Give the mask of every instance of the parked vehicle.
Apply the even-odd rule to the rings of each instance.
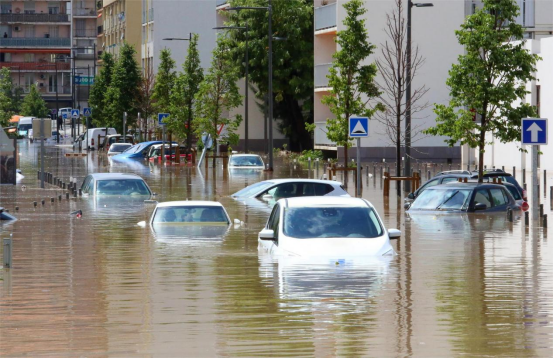
[[[229,216],[222,204],[218,202],[208,201],[174,201],[158,203],[150,219],[150,225],[161,224],[196,224],[200,223],[205,224],[219,224],[230,225],[231,221]]]
[[[234,168],[241,169],[239,168],[250,169],[265,169],[264,163],[262,159],[259,155],[249,154],[232,154],[229,159],[229,168]]]
[[[19,136],[28,137],[28,131],[32,129],[32,120],[36,117],[21,117],[17,125],[17,132]]]
[[[58,117],[62,117],[63,119],[63,115],[66,114],[66,118],[65,121],[71,121],[71,112],[72,108],[62,108],[58,109]]]
[[[110,135],[117,134],[117,131],[113,128],[93,128],[89,129],[77,138],[76,142],[82,142],[82,148],[90,150],[98,150],[99,143],[102,143],[106,135]]]
[[[122,153],[126,150],[133,146],[132,143],[113,143],[109,148],[107,155],[110,156],[116,155]]]
[[[280,199],[275,205],[265,227],[259,234],[258,239],[259,247],[272,254],[300,256],[372,256],[393,255],[394,251],[390,243],[390,239],[400,238],[401,234],[400,230],[394,229],[386,230],[378,214],[372,205],[366,200],[358,198],[322,197]]]
[[[311,196],[339,196],[350,197],[348,193],[343,189],[341,182],[325,180],[302,179],[296,178],[294,179],[276,179],[259,182],[251,185],[233,194],[232,197],[237,198],[257,198],[267,200],[296,197]]]
[[[517,204],[510,192],[505,186],[499,184],[483,183],[485,184],[456,182],[443,185],[438,185],[427,189],[423,192],[410,204],[405,204],[409,212],[428,211],[471,212],[504,212],[510,209],[517,210],[521,210],[521,206]]]
[[[124,173],[96,173],[86,176],[81,187],[83,196],[129,196],[136,197],[141,196],[149,198],[152,196],[152,192],[144,180],[139,175]]]
[[[100,149],[104,149],[109,150],[111,145],[115,143],[128,143],[132,145],[134,143],[133,136],[131,135],[126,135],[125,138],[120,134],[111,134],[106,136],[105,136],[101,144],[100,145]]]
[[[478,172],[474,172],[458,170],[453,170],[451,171],[444,171],[439,173],[433,178],[424,183],[421,187],[406,197],[406,202],[409,202],[413,200],[427,189],[433,186],[457,181],[461,179],[473,180],[478,178]],[[496,178],[496,180],[500,179],[504,183],[510,183],[516,187],[524,201],[527,201],[527,196],[526,191],[522,188],[511,174],[498,170],[494,170],[490,171],[485,171],[483,178],[484,182],[489,182]]]
[[[147,158],[151,146],[164,143],[162,141],[149,141],[145,142],[141,142],[131,147],[124,152],[120,154],[113,156],[112,159],[116,161],[124,161],[130,159],[143,159]],[[177,143],[173,143],[176,147]]]
[[[150,147],[147,157],[150,161],[161,160],[161,152],[162,144],[158,144]],[[164,153],[167,160],[174,160],[176,155],[176,150],[177,146],[169,146],[169,144],[166,144]],[[187,150],[186,146],[179,146],[179,156],[182,161],[192,161],[192,154],[186,155],[186,150]],[[168,152],[171,151],[171,154]]]

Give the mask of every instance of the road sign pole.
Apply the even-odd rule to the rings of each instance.
[[[124,112],[123,117],[123,129],[122,134],[123,138],[123,142],[126,143],[126,133],[125,129],[126,125],[127,112]]]
[[[356,185],[357,189],[356,188],[356,193],[358,197],[361,197],[360,185],[361,183],[361,177],[360,158],[361,139],[357,137],[357,147],[356,152],[357,158],[357,181]]]
[[[44,183],[44,144],[45,140],[44,135],[44,120],[45,119],[41,118],[40,123],[40,132],[41,146],[41,188],[43,189],[45,188]]]
[[[535,221],[539,220],[539,197],[538,188],[539,184],[538,177],[538,161],[539,151],[538,146],[534,145],[532,147],[532,204],[531,213],[532,221]]]
[[[161,155],[162,163],[165,164],[165,125],[162,125],[162,142]]]

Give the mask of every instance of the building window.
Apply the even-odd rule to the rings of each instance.
[[[28,93],[30,89],[30,87],[34,82],[34,74],[30,73],[26,73],[24,76],[24,89],[26,93]]]
[[[60,9],[59,4],[53,3],[49,3],[48,6],[48,13],[51,14],[58,14],[60,13]]]
[[[59,38],[59,27],[57,26],[49,26],[49,34],[51,38]]]
[[[27,1],[25,1],[24,4],[24,13],[27,14],[34,14],[35,12],[35,2]]]
[[[10,3],[9,3],[4,2],[0,3],[0,12],[3,14],[7,14],[12,13],[12,4]]]
[[[35,62],[35,54],[33,53],[25,53],[24,56],[24,62]]]
[[[55,92],[56,92],[57,83],[57,79],[55,75],[56,74],[49,74],[48,77],[48,92],[52,93]]]
[[[35,27],[32,25],[28,25],[24,27],[25,31],[25,37],[28,38],[34,38],[35,36]]]

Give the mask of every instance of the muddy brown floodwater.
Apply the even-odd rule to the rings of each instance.
[[[20,141],[20,167],[26,177],[19,185],[0,187],[0,203],[20,220],[1,225],[3,239],[13,233],[13,269],[0,269],[0,357],[76,357],[80,356],[143,357],[329,356],[350,357],[551,357],[553,353],[553,246],[543,228],[526,228],[520,219],[510,224],[503,215],[420,215],[409,219],[396,197],[384,202],[379,179],[363,177],[363,197],[373,202],[388,228],[400,228],[403,237],[393,242],[398,255],[389,259],[369,258],[365,261],[331,260],[327,262],[271,257],[257,252],[257,232],[264,226],[270,205],[258,201],[243,203],[228,196],[233,192],[270,176],[262,172],[231,172],[212,168],[202,171],[184,166],[162,166],[139,161],[126,164],[111,164],[105,157],[94,152],[83,158],[63,157],[72,148],[47,145],[46,170],[59,177],[83,179],[90,172],[133,172],[143,176],[161,201],[189,199],[217,200],[224,204],[232,218],[238,218],[246,223],[220,236],[199,239],[187,233],[159,234],[135,224],[148,218],[154,205],[120,200],[98,201],[86,198],[56,201],[61,189],[51,186],[42,191],[36,178],[38,145]],[[312,177],[316,175],[279,159],[274,177]],[[81,219],[68,215],[79,208],[84,212]],[[549,198],[543,198],[549,214]]]

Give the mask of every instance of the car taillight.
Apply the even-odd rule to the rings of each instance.
[[[525,212],[529,210],[529,204],[525,201],[524,201],[521,206],[521,210]]]

